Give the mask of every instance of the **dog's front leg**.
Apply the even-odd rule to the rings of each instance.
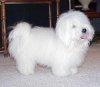
[[[52,71],[54,75],[64,77],[65,76],[69,76],[71,73],[72,72],[68,69],[67,71],[64,66],[60,65],[62,66],[56,65],[58,66],[52,67]]]

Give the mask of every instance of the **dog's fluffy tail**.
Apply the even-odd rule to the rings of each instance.
[[[10,56],[15,57],[13,56],[17,55],[18,51],[19,53],[19,48],[22,48],[23,47],[23,43],[29,42],[28,41],[27,37],[28,38],[30,38],[31,28],[32,28],[31,25],[25,22],[20,22],[22,23],[18,23],[15,27],[14,25],[13,29],[9,34],[8,39],[9,43],[8,48]]]
[[[8,38],[9,42],[13,40],[14,39],[18,38],[22,38],[23,36],[23,38],[29,36],[29,34],[31,31],[31,25],[30,24],[25,22],[20,22],[22,23],[19,23],[15,26],[13,26],[13,29],[10,33]]]

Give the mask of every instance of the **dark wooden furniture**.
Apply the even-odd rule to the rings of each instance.
[[[1,51],[0,52],[3,52],[4,55],[7,55],[8,53],[7,47],[7,43],[6,30],[6,13],[5,9],[6,9],[5,5],[8,4],[48,4],[49,8],[49,25],[51,28],[52,24],[52,15],[51,11],[52,13],[51,9],[52,1],[56,1],[56,7],[57,5],[56,9],[57,7],[57,12],[56,12],[58,17],[59,13],[59,4],[60,0],[0,0],[1,4],[1,16],[2,30],[2,48],[0,49]]]
[[[86,15],[91,19],[96,18],[100,18],[100,12],[85,12]]]
[[[85,13],[89,18],[91,20],[94,18],[100,18],[100,12],[85,12]],[[96,42],[100,42],[100,32],[95,32],[95,36],[94,41]],[[99,37],[98,38],[98,36],[99,36]]]

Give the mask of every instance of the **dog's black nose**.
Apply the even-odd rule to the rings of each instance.
[[[88,31],[85,29],[86,28],[82,29],[82,33],[86,33]]]

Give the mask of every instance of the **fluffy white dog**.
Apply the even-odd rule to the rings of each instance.
[[[89,43],[92,39],[94,34],[94,30],[89,21],[86,15],[81,12],[77,11],[70,11],[60,15],[57,21],[55,30],[51,28],[37,27],[33,27],[29,24],[25,22],[18,23],[11,32],[8,39],[9,39],[9,47],[8,47],[10,55],[15,58],[17,68],[19,71],[21,73],[25,75],[33,74],[34,73],[35,65],[37,64],[41,64],[46,65],[49,67],[51,67],[53,73],[57,76],[65,76],[77,73],[78,70],[77,70],[79,66],[83,63],[86,52],[89,46]]]

